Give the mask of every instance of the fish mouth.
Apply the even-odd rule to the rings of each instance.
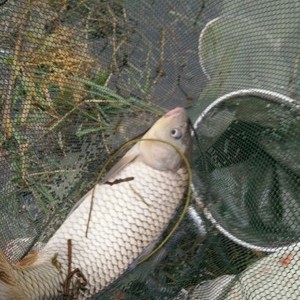
[[[165,117],[174,117],[185,114],[186,113],[184,108],[180,107],[176,107],[165,114]]]

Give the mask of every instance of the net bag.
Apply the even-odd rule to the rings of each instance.
[[[300,226],[300,170],[299,31],[300,3],[292,0],[211,0],[164,1],[134,0],[77,0],[0,0],[0,249],[12,263],[20,260],[33,249],[41,249],[66,218],[74,204],[95,185],[101,167],[108,157],[124,142],[143,133],[163,112],[176,106],[185,106],[194,125],[192,158],[193,194],[189,208],[180,226],[158,253],[136,267],[99,295],[95,295],[95,299],[148,299],[300,299],[300,259],[299,254]],[[165,235],[177,221],[173,219]]]

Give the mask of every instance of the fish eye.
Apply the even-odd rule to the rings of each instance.
[[[176,139],[180,139],[182,136],[182,131],[176,128],[173,128],[171,131],[171,136],[175,138]]]

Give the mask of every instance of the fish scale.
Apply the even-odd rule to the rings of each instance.
[[[72,269],[79,268],[88,280],[87,292],[81,294],[80,299],[84,299],[101,290],[118,278],[142,252],[151,242],[159,238],[179,205],[187,185],[187,172],[183,167],[176,172],[155,170],[141,162],[137,162],[129,165],[113,179],[132,177],[139,173],[132,181],[115,184],[111,186],[103,184],[96,186],[93,202],[93,208],[88,230],[88,237],[85,236],[91,200],[91,192],[71,215],[39,254],[40,258],[45,261],[59,252],[57,259],[61,266],[62,273],[59,277],[62,283],[66,277],[68,264],[67,240],[72,239]],[[20,277],[20,282],[25,292],[30,299],[38,299],[42,297],[40,288],[28,289],[28,279],[25,283]],[[49,283],[48,290],[52,290],[53,283],[56,285],[58,273],[53,272],[54,282],[49,278],[45,281]],[[155,197],[149,191],[149,186],[156,191]],[[38,273],[44,273],[41,268]],[[36,273],[36,279],[41,277]]]

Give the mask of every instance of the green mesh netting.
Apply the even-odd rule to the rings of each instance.
[[[159,253],[124,276],[96,299],[300,299],[300,154],[299,36],[300,2],[291,0],[220,0],[154,1],[44,0],[18,1],[0,1],[0,204],[0,248],[12,262],[24,257],[31,249],[42,247],[65,219],[72,207],[94,184],[102,164],[117,147],[125,141],[145,131],[162,112],[179,105],[186,107],[195,127],[192,163],[193,171],[193,200],[181,226]]]

